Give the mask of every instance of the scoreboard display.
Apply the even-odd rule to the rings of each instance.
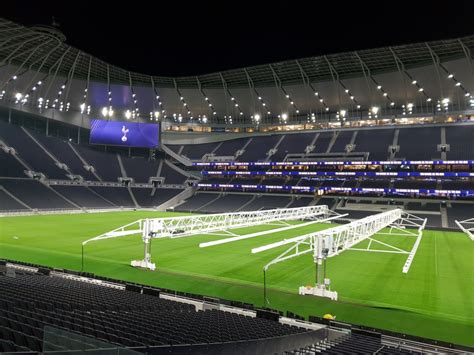
[[[128,147],[134,147],[153,148],[159,146],[159,125],[150,123],[142,123],[123,121],[116,121],[92,119],[90,124],[91,128],[90,133],[90,144],[123,146]]]

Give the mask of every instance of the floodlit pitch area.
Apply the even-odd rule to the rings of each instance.
[[[408,274],[401,273],[407,255],[383,253],[369,253],[349,250],[336,257],[328,259],[327,272],[333,287],[339,294],[339,301],[297,294],[299,286],[314,284],[315,267],[310,253],[271,267],[267,275],[269,307],[290,311],[305,316],[312,315],[321,316],[326,313],[335,314],[338,320],[474,346],[474,243],[463,233],[424,230],[424,235]],[[143,242],[140,236],[130,236],[93,242],[85,246],[85,271],[100,275],[187,292],[247,302],[260,307],[263,303],[263,266],[288,248],[284,246],[253,255],[250,249],[287,238],[305,234],[333,226],[329,224],[313,224],[297,228],[201,249],[198,244],[224,238],[216,235],[202,235],[171,239],[154,239],[152,243],[152,257],[157,266],[156,272],[132,268],[129,261],[143,257]],[[62,268],[81,270],[81,243],[90,238],[141,218],[172,216],[179,214],[136,211],[63,215],[26,216],[0,218],[0,257]],[[415,238],[380,235],[374,238],[408,250],[413,246]],[[274,224],[232,230],[240,235],[281,227]],[[372,243],[372,248],[384,248],[383,244]],[[369,241],[362,241],[357,247],[366,247]]]

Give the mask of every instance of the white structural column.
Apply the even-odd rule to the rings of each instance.
[[[154,238],[173,238],[210,233],[218,231],[226,231],[231,229],[254,226],[273,223],[280,223],[284,221],[301,220],[316,220],[320,221],[332,213],[326,205],[311,206],[295,208],[274,209],[270,210],[230,213],[184,216],[163,218],[141,219],[120,227],[83,242],[83,246],[92,241],[96,241],[106,239],[141,234],[144,244],[144,260],[132,261],[132,266],[147,268],[153,270],[157,267],[151,260],[151,240]]]
[[[455,220],[455,222],[462,231],[467,234],[470,239],[474,241],[474,218],[470,218],[462,221]]]
[[[273,243],[252,249],[252,253],[258,253],[288,244],[293,244],[290,248],[264,266],[265,273],[271,265],[308,253],[313,253],[313,258],[317,268],[316,287],[300,287],[299,294],[309,294],[337,299],[337,292],[330,290],[330,280],[325,277],[324,262],[326,258],[336,256],[346,250],[408,254],[406,262],[402,270],[404,273],[408,272],[421,240],[423,230],[426,224],[426,220],[407,213],[400,209],[396,209],[369,216],[351,223],[293,238]],[[376,240],[370,237],[377,233],[403,236],[413,236],[417,238],[411,251],[407,251]],[[379,250],[369,249],[372,242],[384,244],[390,250]],[[366,239],[370,239],[369,246],[363,249],[352,247]],[[390,228],[387,233],[378,233],[385,228]]]

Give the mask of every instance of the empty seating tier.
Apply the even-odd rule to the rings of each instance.
[[[0,122],[0,139],[4,141],[8,146],[13,147],[20,156],[28,165],[33,171],[44,173],[49,179],[65,179],[67,173],[65,170],[61,170],[55,163],[51,157],[45,153],[35,141],[25,133],[21,127],[3,123]]]
[[[220,143],[208,143],[204,144],[199,144],[185,145],[182,152],[181,151],[181,155],[185,156],[190,159],[192,159],[201,160],[204,155],[212,152],[219,144]]]
[[[441,132],[439,127],[422,127],[418,128],[401,128],[399,132],[398,142],[399,150],[395,156],[399,159],[403,158],[409,160],[425,160],[440,159],[440,152],[437,151],[437,147],[441,140]]]
[[[24,275],[20,273],[13,277],[0,276],[0,347],[9,351],[42,351],[44,338],[55,344],[61,343],[69,347],[75,345],[66,339],[60,339],[52,332],[45,333],[46,326],[88,336],[121,347],[136,347],[183,344],[215,343],[268,338],[307,332],[307,329],[282,324],[268,320],[215,310],[196,311],[195,306],[154,296],[137,293],[54,276]]]
[[[235,156],[236,152],[244,147],[244,146],[249,139],[247,138],[242,138],[240,139],[234,139],[227,141],[222,142],[222,144],[219,148],[218,147],[214,153],[217,156]]]
[[[0,149],[0,177],[25,177],[24,171],[27,169],[14,157],[10,154],[6,153]]]
[[[132,191],[139,205],[143,207],[155,207],[160,205],[167,201],[181,192],[183,191],[179,189],[159,189],[161,188],[156,189],[154,195],[152,196],[153,189],[149,188],[132,188]]]
[[[155,161],[150,162],[142,158],[135,158],[121,157],[122,163],[124,167],[128,177],[133,178],[135,182],[144,183],[148,183],[150,177],[156,177],[158,170],[159,162]]]
[[[388,129],[379,129],[375,130],[359,130],[355,142],[355,152],[369,152],[369,160],[373,160],[380,161],[387,160],[389,154],[388,151],[388,147],[393,143],[394,130]]]
[[[446,129],[446,143],[450,145],[450,149],[447,153],[447,158],[450,160],[474,159],[474,147],[473,130],[472,126],[447,126]]]
[[[275,146],[278,141],[281,137],[281,135],[272,135],[270,136],[262,136],[254,137],[252,141],[246,146],[244,153],[240,156],[238,158],[239,161],[254,161],[265,160],[267,157],[267,152]]]
[[[239,210],[242,206],[250,201],[253,197],[253,195],[233,194],[229,194],[222,196],[218,199],[200,209],[200,212],[212,212],[216,213],[223,212],[233,212]]]
[[[187,180],[187,176],[184,175],[177,171],[171,167],[164,163],[162,167],[161,174],[162,177],[164,177],[164,183],[167,184],[182,184]]]
[[[94,167],[96,172],[100,176],[103,181],[117,182],[119,177],[123,176],[122,175],[119,165],[118,160],[115,154],[98,151],[90,147],[80,145],[74,146],[79,152],[82,157],[86,162]]]
[[[71,173],[77,175],[81,176],[86,180],[97,181],[96,177],[89,171],[84,168],[84,165],[77,155],[71,148],[68,143],[58,138],[52,137],[48,137],[42,134],[31,131],[29,132],[52,154],[62,163],[66,164]]]
[[[51,187],[57,191],[71,201],[82,207],[91,208],[109,208],[116,207],[110,202],[100,196],[92,190],[88,188],[81,186],[65,186],[57,185]]]
[[[175,208],[176,211],[197,211],[203,206],[209,203],[213,200],[217,198],[218,198],[219,195],[214,193],[197,193],[183,203],[176,207]]]
[[[278,147],[277,153],[271,157],[271,160],[276,161],[283,161],[287,154],[305,154],[305,149],[312,141],[315,137],[315,133],[299,133],[297,134],[286,134],[285,137]]]
[[[76,209],[76,207],[59,196],[52,190],[38,181],[27,179],[1,179],[1,185],[13,195],[32,208],[43,209]]]
[[[354,133],[353,131],[340,131],[331,149],[331,152],[339,153],[341,152],[345,152],[346,146],[347,145],[349,144]]]
[[[123,187],[119,187],[97,186],[89,187],[107,200],[113,203],[114,205],[122,207],[134,207],[134,204],[132,200],[129,192],[127,188]]]

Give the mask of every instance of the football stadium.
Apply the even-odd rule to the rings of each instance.
[[[0,17],[0,353],[35,353],[264,354],[399,354],[468,353],[474,351],[474,36],[332,53],[191,76],[156,76],[126,70],[72,45],[56,26],[26,26]]]

